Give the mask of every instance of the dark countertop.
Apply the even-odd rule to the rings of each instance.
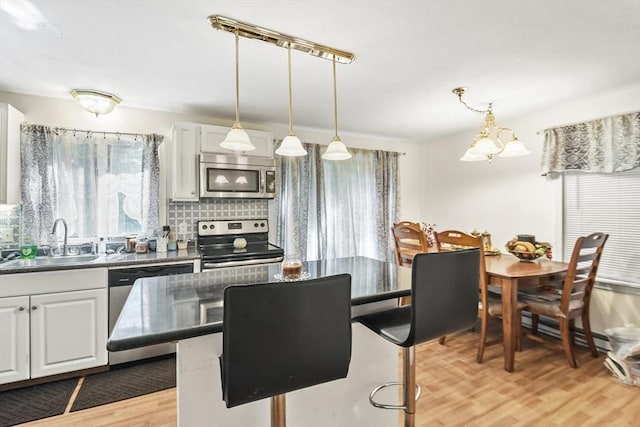
[[[274,275],[280,272],[280,263],[266,265],[215,269],[197,273],[139,279],[135,282],[107,344],[108,351],[117,351],[222,332],[223,294],[224,288],[232,284],[266,283],[276,281]],[[411,269],[397,265],[363,257],[313,261],[304,263],[304,271],[314,278],[349,272],[352,277],[352,306],[391,299],[410,294],[411,282]]]
[[[90,268],[105,268],[120,267],[144,264],[149,264],[195,260],[200,258],[200,254],[197,249],[191,247],[185,250],[162,252],[148,252],[144,254],[129,253],[106,255],[99,255],[95,260],[73,263],[69,263],[49,265],[37,265],[29,260],[16,260],[0,263],[0,275],[31,272],[38,272],[58,270],[83,269]]]

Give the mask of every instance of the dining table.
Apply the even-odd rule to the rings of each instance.
[[[493,256],[485,255],[485,262],[487,277],[487,283],[491,286],[497,286],[501,288],[504,357],[504,369],[509,373],[514,371],[517,334],[517,325],[521,323],[517,321],[518,312],[517,305],[518,290],[536,287],[561,281],[568,270],[568,263],[544,259],[540,259],[529,262],[522,261],[510,254],[500,254]]]

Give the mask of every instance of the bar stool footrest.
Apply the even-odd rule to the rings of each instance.
[[[387,387],[394,386],[401,386],[405,385],[401,382],[389,382],[378,386],[370,393],[369,400],[370,404],[375,407],[385,409],[400,409],[405,410],[408,408],[404,405],[396,405],[380,403],[375,401],[374,397],[377,392]],[[420,386],[416,383],[416,393],[415,400],[417,401],[421,395],[422,390]]]

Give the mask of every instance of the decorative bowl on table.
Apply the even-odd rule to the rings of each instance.
[[[544,242],[524,241],[514,238],[507,242],[505,246],[506,250],[517,257],[520,261],[527,262],[532,262],[545,254],[549,260],[552,256],[551,249],[551,244]]]

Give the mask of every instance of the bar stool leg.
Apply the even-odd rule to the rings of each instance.
[[[416,393],[415,368],[415,350],[414,346],[403,348],[403,352],[404,394],[404,427],[414,427],[415,423]]]
[[[286,394],[282,394],[271,397],[271,427],[286,427]]]

